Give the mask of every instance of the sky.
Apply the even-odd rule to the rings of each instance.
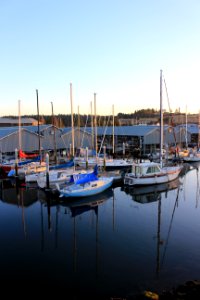
[[[37,105],[36,90],[38,90],[39,115],[52,115],[52,108],[54,114],[68,114],[72,113],[89,114],[94,110],[94,94],[96,94],[96,114],[101,115],[109,115],[121,113],[132,113],[138,110],[148,108],[160,109],[160,70],[162,70],[164,79],[163,90],[163,108],[172,111],[178,110],[189,113],[199,113],[200,106],[200,0],[69,0],[0,0],[0,116],[16,115],[28,115],[37,114]],[[72,88],[70,98],[70,84]]]

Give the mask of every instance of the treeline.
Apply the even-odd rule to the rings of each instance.
[[[148,118],[155,117],[159,116],[159,111],[152,109],[147,108],[149,109],[144,109],[135,111],[134,113],[126,114],[122,113],[118,113],[114,118],[114,122],[115,126],[121,125],[120,124],[120,119],[131,119]],[[61,128],[66,127],[70,127],[71,125],[71,115],[61,114],[60,114],[52,116],[53,115],[40,115],[39,118],[41,123],[46,124],[53,124],[58,127]],[[86,115],[82,115],[74,114],[73,116],[74,126],[78,126],[83,127],[87,126],[89,127],[94,126],[95,119],[94,116]],[[103,116],[97,115],[96,118],[96,125],[99,126],[112,126],[113,124],[113,116]],[[38,120],[38,116],[36,115],[24,115],[20,117],[27,118],[33,118],[37,120]],[[6,116],[4,117],[11,118],[16,118],[16,116]]]
[[[136,110],[134,113],[128,114],[120,113],[116,116],[120,119],[124,119],[141,118],[149,118],[147,117],[151,118],[157,116],[155,117],[159,116],[159,111],[154,109],[147,108],[147,109]]]

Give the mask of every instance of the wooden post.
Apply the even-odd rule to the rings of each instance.
[[[125,143],[123,141],[123,160],[125,157]]]
[[[18,177],[18,150],[16,147],[15,152],[15,177]]]
[[[86,147],[86,169],[88,169],[88,147]]]
[[[104,170],[106,170],[106,146],[103,147],[104,152],[103,165]]]

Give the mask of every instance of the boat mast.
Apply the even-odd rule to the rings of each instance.
[[[80,118],[79,105],[78,106],[78,139],[77,148],[79,148],[80,150],[81,146],[80,131]]]
[[[198,124],[198,139],[197,148],[198,146],[197,151],[199,151],[200,145],[200,131],[199,133],[200,127],[200,111],[199,109],[199,113]]]
[[[91,148],[94,149],[94,142],[93,135],[94,137],[93,126],[94,128],[93,123],[93,113],[92,102],[92,100],[90,104],[91,110],[91,129],[92,143]]]
[[[53,134],[54,150],[54,159],[56,165],[57,163],[57,154],[56,139],[55,124],[54,112],[53,107],[53,102],[51,101],[52,114],[52,118]]]
[[[95,146],[96,158],[96,162],[97,160],[97,150],[98,152],[97,143],[97,124],[96,109],[96,93],[94,93],[94,113],[95,117],[94,115],[94,121],[95,135]]]
[[[115,146],[114,133],[114,125],[115,127],[114,120],[114,104],[112,107],[113,123],[113,156],[115,152]]]
[[[18,100],[18,123],[19,137],[19,150],[23,149],[22,148],[21,133],[21,115],[20,104],[20,100]]]
[[[72,138],[72,155],[74,159],[74,129],[73,114],[73,108],[72,93],[72,83],[70,83],[70,94],[71,110],[71,122]]]
[[[186,146],[186,150],[188,148],[188,144],[187,133],[188,129],[187,131],[188,124],[187,126],[188,122],[187,117],[187,104],[186,107],[186,120],[185,133]]]
[[[162,99],[162,79],[163,81],[162,76],[162,70],[160,70],[160,163],[162,168],[162,156],[163,140],[163,114]]]
[[[38,148],[39,152],[40,162],[41,164],[41,150],[40,137],[40,133],[39,118],[39,104],[38,95],[38,91],[36,88],[36,92],[37,104],[37,108],[38,122],[38,146],[39,150]]]

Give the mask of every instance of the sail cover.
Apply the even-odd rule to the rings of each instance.
[[[74,174],[73,177],[74,183],[78,184],[82,184],[92,181],[98,180],[98,169],[96,165],[94,168],[94,171],[91,173]]]

